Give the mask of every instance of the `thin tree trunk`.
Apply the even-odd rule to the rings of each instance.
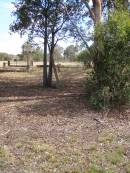
[[[55,76],[57,83],[59,83],[59,78],[56,66],[53,58],[53,68]]]
[[[52,87],[52,83],[53,71],[54,70],[55,77],[57,82],[59,83],[59,79],[56,67],[54,60],[54,56],[53,55],[54,49],[50,57],[49,69],[48,80],[48,86],[51,87]]]
[[[47,73],[47,42],[48,38],[46,37],[48,36],[47,33],[47,15],[45,18],[45,31],[44,44],[44,52],[43,65],[43,86],[46,87],[48,86]]]
[[[53,74],[52,76],[53,70],[53,52],[55,51],[51,50],[50,53],[49,67],[48,80],[48,86],[51,87],[52,87],[52,78]]]
[[[30,51],[27,55],[27,70],[29,73],[32,67],[32,63],[30,62],[32,62],[31,53]]]
[[[55,48],[54,39],[55,36],[52,32],[52,38],[51,42],[50,53],[49,66],[48,80],[48,86],[51,87],[52,87],[52,78],[53,68],[54,54],[54,46]]]

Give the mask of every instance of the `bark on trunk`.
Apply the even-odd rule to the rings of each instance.
[[[96,25],[101,22],[102,14],[102,0],[93,0],[93,6],[95,18],[95,22],[94,20],[95,24]]]
[[[53,79],[52,81],[53,75],[53,71],[54,69],[54,73],[57,83],[59,83],[59,79],[57,71],[54,60],[54,56],[53,55],[54,49],[52,53],[50,56],[49,70],[48,79],[48,87],[52,87],[52,83]]]
[[[54,62],[54,59],[53,62],[53,68],[55,76],[57,83],[59,83],[59,78],[56,66]]]
[[[123,4],[125,9],[128,9],[128,0],[123,0]]]
[[[48,87],[52,87],[52,78],[53,74],[52,76],[53,70],[53,52],[55,51],[51,50],[50,55],[49,63],[49,67],[48,80]]]
[[[31,68],[31,56],[29,52],[27,55],[27,71],[30,72]]]
[[[44,52],[43,65],[43,86],[46,87],[48,86],[47,73],[47,39],[48,41],[47,36],[47,15],[45,18],[45,31],[44,44]]]
[[[93,0],[94,13],[95,17],[95,24],[94,22],[95,26],[99,24],[101,22],[102,14],[102,0]],[[95,57],[93,57],[94,69],[96,74],[97,86],[98,87],[100,87],[100,73],[99,73],[101,66],[100,58],[98,54],[98,51]],[[98,41],[96,37],[94,39],[94,44],[96,48],[98,45]]]
[[[48,86],[51,87],[52,87],[52,77],[53,69],[54,55],[54,46],[55,48],[54,42],[54,38],[55,36],[52,32],[52,38],[51,42],[50,53],[49,66],[48,80]]]

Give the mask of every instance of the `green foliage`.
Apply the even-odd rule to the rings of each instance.
[[[84,50],[80,52],[77,56],[77,60],[81,62],[83,62],[86,67],[91,67],[91,63],[92,61],[90,53],[90,51],[86,50]]]
[[[10,55],[6,53],[0,53],[0,61],[6,61],[11,60],[11,59],[13,55]]]
[[[36,48],[34,49],[33,50],[32,55],[32,59],[35,61],[42,61],[43,60],[43,56],[44,56],[43,52],[40,48]]]
[[[76,59],[76,54],[78,51],[78,46],[76,45],[77,46],[71,45],[67,47],[64,51],[64,58],[67,60],[71,61],[75,61]]]
[[[91,105],[95,108],[101,109],[104,108],[113,106],[117,106],[128,103],[128,101],[130,94],[130,47],[128,43],[129,43],[130,37],[130,21],[129,14],[126,12],[118,12],[118,11],[113,13],[110,17],[108,22],[101,24],[96,28],[95,35],[96,41],[95,46],[96,58],[94,58],[94,68],[91,79],[87,82],[86,88],[88,93],[89,93],[88,97]]]
[[[57,61],[62,61],[64,59],[63,54],[63,48],[62,47],[57,45],[54,50],[54,59]]]
[[[25,56],[29,53],[31,55],[31,59],[34,61],[42,61],[43,59],[43,51],[40,47],[36,47],[30,42],[29,41],[25,42],[22,46],[22,53],[23,54],[19,55],[20,60],[26,60],[27,57]]]

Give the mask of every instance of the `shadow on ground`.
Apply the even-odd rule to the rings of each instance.
[[[81,116],[81,112],[85,109],[87,109],[85,101],[85,98],[82,96],[60,96],[58,97],[48,97],[43,99],[32,101],[30,101],[23,103],[23,105],[19,107],[17,107],[18,112],[23,115],[23,114],[28,116],[31,115],[35,115],[44,116],[48,115],[55,116],[64,115],[68,117]]]

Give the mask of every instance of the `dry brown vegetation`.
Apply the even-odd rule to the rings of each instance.
[[[28,73],[1,73],[0,76],[0,172],[3,173],[130,173],[130,117],[129,119],[130,110],[126,108],[123,112],[115,111],[98,113],[91,110],[87,105],[87,101],[84,94],[84,89],[83,85],[85,76],[83,70],[80,68],[66,69],[62,70],[60,75],[62,80],[60,86],[56,89],[43,89],[41,85],[42,72],[38,70]]]

